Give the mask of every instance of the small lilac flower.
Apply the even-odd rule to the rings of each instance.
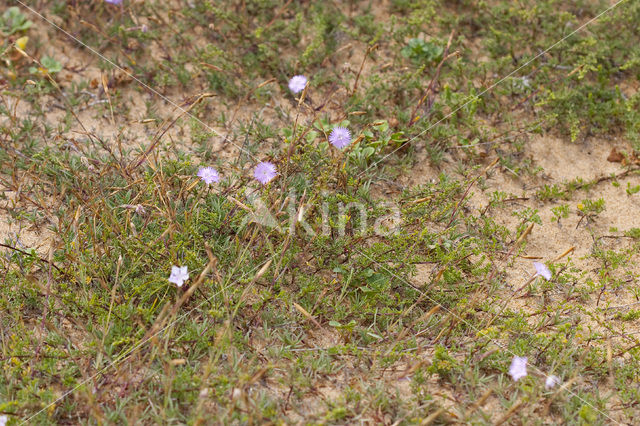
[[[306,86],[308,81],[306,77],[302,75],[297,75],[293,77],[289,81],[288,85],[289,89],[295,94],[299,93],[304,90]]]
[[[146,210],[143,205],[139,204],[134,204],[136,205],[130,204],[124,204],[119,206],[120,207],[135,210],[135,211],[138,215],[143,216],[146,214]]]
[[[270,162],[260,162],[256,167],[254,171],[254,175],[255,179],[259,181],[261,184],[265,185],[275,178],[278,173],[277,173],[275,165]]]
[[[536,270],[536,276],[540,276],[544,277],[548,282],[552,277],[551,271],[549,269],[545,264],[538,262],[533,262],[533,264]]]
[[[546,378],[545,384],[545,388],[548,390],[553,388],[557,385],[561,383],[561,379],[557,376],[553,375],[551,375]]]
[[[189,275],[188,273],[187,266],[180,267],[176,266],[172,266],[171,274],[168,281],[175,284],[179,287],[183,285],[185,281],[189,279]]]
[[[123,1],[124,0],[103,0],[107,3],[115,5],[121,5]]]
[[[7,424],[8,420],[8,416],[4,415],[1,415],[0,418],[0,426],[5,426]]]
[[[220,178],[217,170],[212,167],[203,167],[198,170],[197,176],[208,185],[219,182]]]
[[[350,131],[346,128],[342,127],[335,127],[332,131],[329,136],[329,142],[334,146],[339,149],[343,149],[351,143],[351,135]]]
[[[509,369],[509,373],[512,377],[514,381],[518,381],[521,378],[527,375],[526,367],[527,361],[527,357],[521,357],[515,356],[512,361],[511,365]]]

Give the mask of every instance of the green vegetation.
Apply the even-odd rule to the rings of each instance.
[[[422,422],[604,424],[638,419],[640,348],[638,323],[640,223],[615,223],[619,202],[636,209],[640,122],[639,2],[627,1],[598,17],[610,4],[599,1],[472,1],[414,0],[369,1],[197,0],[186,2],[44,2],[34,7],[61,30],[19,5],[1,10],[0,149],[0,411],[11,424],[66,424],[359,423],[418,424]],[[584,151],[592,139],[602,144],[626,143],[624,163],[601,161],[602,172],[559,180],[542,166],[560,142]],[[265,186],[253,179],[254,167],[264,160],[275,164],[279,175]],[[337,125],[350,129],[354,141],[344,150],[335,149],[328,137]],[[508,373],[513,356],[528,357],[528,375],[514,382]],[[187,266],[190,278],[180,287],[168,281],[173,266]],[[197,175],[203,165],[217,168],[221,181],[207,186]],[[304,93],[292,94],[287,83],[294,74],[310,78]],[[548,264],[552,278],[536,277],[532,259]],[[548,375],[559,376],[558,386],[544,387]],[[577,159],[569,158],[558,169],[573,169]],[[541,156],[531,146],[548,139]]]

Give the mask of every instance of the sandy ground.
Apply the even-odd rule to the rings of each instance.
[[[618,238],[597,238],[615,233],[612,228],[622,231],[640,227],[640,194],[630,196],[625,191],[627,184],[638,185],[640,180],[637,176],[621,178],[617,188],[608,179],[587,190],[578,190],[569,201],[539,202],[534,195],[544,184],[562,183],[578,178],[590,180],[624,172],[622,164],[606,161],[612,149],[630,150],[624,141],[590,138],[575,142],[550,134],[533,136],[525,146],[524,156],[543,169],[537,176],[515,176],[510,170],[497,166],[487,173],[484,190],[477,186],[471,191],[469,207],[477,212],[484,211],[492,191],[503,191],[518,199],[490,212],[493,218],[512,231],[520,221],[511,212],[530,207],[538,210],[543,225],[535,225],[522,251],[516,256],[499,260],[504,269],[504,295],[507,299],[513,290],[521,287],[533,273],[533,260],[551,261],[572,247],[571,259],[574,265],[596,280],[601,266],[591,255],[595,246],[619,250],[631,242]],[[43,106],[48,124],[60,129],[60,135],[66,138],[80,138],[85,129],[114,145],[120,138],[132,146],[144,148],[151,142],[161,122],[145,122],[149,115],[145,103],[153,103],[154,112],[165,121],[181,114],[177,107],[132,84],[117,85],[117,81],[126,81],[127,77],[121,73],[106,75],[116,83],[109,90],[119,90],[130,103],[128,122],[114,122],[108,109],[109,101],[101,86],[102,75],[98,68],[96,59],[67,43],[55,46],[55,55],[66,67],[61,76],[61,85],[65,90],[74,82],[87,79],[96,83],[87,89],[90,98],[76,112],[80,122],[74,120],[70,130],[63,130],[60,125],[67,112],[52,97]],[[34,248],[42,256],[46,256],[53,237],[51,228],[57,224],[45,218],[40,226],[27,225],[25,221],[11,217],[7,212],[14,204],[23,202],[15,189],[1,187],[5,199],[0,200],[0,241],[23,250]],[[199,118],[206,122],[223,112],[236,121],[248,122],[254,113],[269,121],[276,122],[279,114],[285,111],[293,115],[294,107],[274,88],[273,101],[266,107],[257,107],[248,101],[232,106],[208,99],[205,111]],[[433,181],[441,171],[455,176],[456,152],[449,152],[440,166],[434,167],[421,152],[410,173],[397,180],[402,187]],[[583,307],[602,319],[612,312],[623,311],[638,301],[629,288],[604,291],[598,300],[590,299]],[[343,372],[317,389],[317,394],[309,397],[309,401],[317,404],[341,397],[346,383],[353,383],[354,377],[349,377],[351,366],[347,366]],[[402,375],[414,364],[402,362],[390,370],[396,370],[378,379],[403,395],[410,395],[409,381]],[[606,210],[593,221],[581,220],[576,203],[585,198],[605,200]],[[165,140],[189,148],[190,130],[187,120],[181,120],[165,135]],[[342,70],[352,74],[358,72],[362,59],[362,50],[345,48],[342,53]],[[538,294],[510,300],[509,308],[531,312],[539,308],[545,302]],[[636,255],[619,273],[625,277],[636,278],[640,273],[639,260]],[[339,340],[338,334],[315,335],[314,346],[330,347]],[[17,118],[24,118],[33,113],[25,103],[9,99]],[[455,397],[447,389],[434,381],[445,407],[454,407]],[[565,203],[570,207],[569,217],[557,222],[553,219],[552,208]],[[224,146],[218,141],[215,150],[224,157],[237,155],[238,149],[231,144]],[[383,61],[376,63],[369,61],[363,66],[363,75],[380,71]],[[421,267],[414,281],[419,285],[429,280],[430,269]],[[181,103],[189,96],[172,92],[169,96],[176,105]],[[211,125],[221,135],[226,135],[234,124],[225,127]],[[640,326],[627,326],[625,334],[630,336],[640,331]],[[598,321],[585,317],[584,323],[604,330]],[[398,191],[382,184],[377,189],[383,194]],[[490,398],[484,407],[488,411],[499,403]],[[275,392],[285,395],[288,390],[272,384]],[[425,351],[421,355],[427,361],[432,353]],[[496,155],[489,150],[488,164]],[[106,106],[96,113],[96,104]],[[624,325],[614,321],[613,328]],[[623,87],[632,92],[638,88]],[[615,307],[602,313],[604,307]],[[85,69],[79,73],[70,69]]]

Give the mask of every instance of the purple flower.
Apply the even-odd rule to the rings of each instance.
[[[217,170],[212,167],[203,167],[198,170],[197,176],[208,185],[219,182],[220,178]]]
[[[545,388],[548,390],[553,388],[557,385],[561,383],[561,379],[557,376],[553,375],[551,375],[546,378],[545,383]]]
[[[350,131],[346,128],[342,127],[335,127],[332,131],[329,136],[329,142],[334,146],[339,149],[343,149],[351,143],[351,135]]]
[[[124,0],[103,0],[107,3],[115,5],[121,5],[123,1]]]
[[[270,182],[278,173],[277,173],[275,165],[270,162],[260,162],[256,167],[254,171],[254,178],[264,185]]]
[[[536,270],[536,276],[540,276],[544,277],[548,282],[552,277],[551,271],[549,269],[545,264],[538,262],[533,262],[533,264]]]
[[[304,90],[305,86],[306,86],[308,81],[306,77],[302,75],[297,75],[293,77],[289,81],[288,85],[289,89],[295,94],[296,94]]]
[[[518,381],[521,378],[527,375],[526,367],[527,361],[527,357],[522,357],[514,356],[511,365],[509,369],[509,373],[512,377],[514,381]]]
[[[143,216],[146,214],[146,210],[143,205],[139,204],[131,205],[133,204],[122,204],[124,205],[120,205],[120,207],[129,209],[133,209],[138,215]],[[1,423],[0,426],[2,426]]]
[[[170,277],[169,276],[168,281],[175,284],[179,287],[183,285],[185,281],[189,279],[189,275],[188,273],[187,266],[181,267],[176,266],[172,266]]]

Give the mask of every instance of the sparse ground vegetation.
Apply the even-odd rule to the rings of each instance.
[[[640,416],[640,198],[640,1],[628,1],[260,0],[125,1],[4,0],[0,13],[0,414],[12,424],[206,424],[228,423],[371,424],[633,424]]]

